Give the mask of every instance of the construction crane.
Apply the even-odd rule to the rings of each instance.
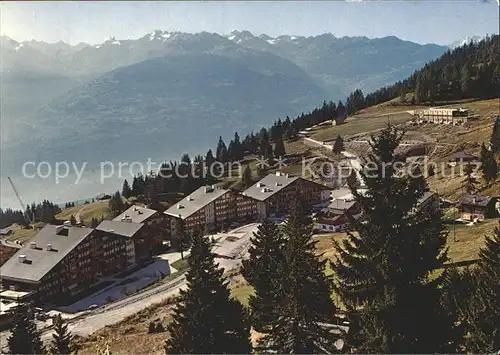
[[[23,202],[12,180],[9,176],[8,179],[18,200],[23,209],[23,211],[30,224],[32,224],[32,228],[35,229],[35,221],[34,210],[33,212],[33,216],[31,219],[29,215],[28,215],[26,207]]]

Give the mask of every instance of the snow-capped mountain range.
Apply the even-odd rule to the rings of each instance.
[[[314,36],[285,35],[274,37],[265,34],[255,35],[248,31],[233,31],[228,34],[202,32],[194,34],[181,32],[156,30],[135,39],[110,38],[102,43],[93,45],[82,43],[71,45],[63,42],[19,41],[3,36],[0,41],[2,60],[2,167],[33,159],[32,154],[42,154],[41,159],[70,160],[76,156],[88,162],[105,159],[139,159],[155,152],[173,156],[186,151],[202,151],[215,142],[219,136],[228,137],[236,130],[243,134],[268,124],[279,117],[294,116],[317,107],[324,101],[343,99],[357,87],[367,93],[406,77],[447,51],[448,47],[431,44],[423,45],[402,40],[394,36],[371,39],[364,37],[336,37],[330,33]]]
[[[456,41],[449,45],[450,49],[455,49],[455,48],[463,46],[472,42],[473,43],[477,43],[484,39],[485,39],[486,36],[472,36],[470,37],[468,36],[464,38],[464,39]]]

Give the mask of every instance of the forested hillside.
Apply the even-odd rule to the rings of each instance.
[[[364,105],[369,106],[390,100],[408,93],[415,93],[414,100],[417,103],[438,101],[457,100],[465,98],[476,98],[486,99],[500,96],[500,38],[498,34],[476,43],[472,42],[445,53],[438,59],[430,62],[421,69],[416,71],[408,78],[393,85],[382,88],[366,96]]]

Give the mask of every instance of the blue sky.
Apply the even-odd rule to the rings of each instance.
[[[338,1],[242,2],[115,2],[1,2],[0,32],[17,40],[37,39],[52,42],[62,40],[74,44],[82,41],[92,44],[99,43],[114,35],[118,39],[137,38],[156,29],[195,32],[204,31],[222,33],[229,33],[232,29],[249,30],[255,34],[267,33],[272,36],[284,34],[309,36],[329,32],[337,36],[356,36],[379,37],[391,35],[419,43],[429,43],[448,44],[468,36],[499,33],[499,3],[494,0],[487,2],[479,0],[417,0],[413,1],[362,1],[342,2]]]

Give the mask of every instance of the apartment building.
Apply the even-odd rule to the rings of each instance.
[[[103,277],[115,274],[123,270],[127,265],[125,244],[122,237],[115,235],[110,235],[104,238],[92,229],[67,225],[46,225],[31,241],[16,252],[0,269],[1,280],[4,291],[0,293],[0,297],[9,298],[21,301],[29,299],[39,303],[55,303],[86,289]]]
[[[129,268],[139,264],[141,264],[151,259],[152,255],[152,246],[151,242],[153,238],[148,232],[147,226],[143,223],[139,223],[122,221],[112,221],[104,220],[97,226],[95,231],[96,235],[102,239],[113,238],[120,240],[120,250],[119,252],[126,255],[126,263],[125,267]],[[104,256],[109,255],[110,251],[104,251]]]
[[[242,195],[251,198],[256,201],[257,207],[257,215],[260,221],[266,217],[283,215],[289,213],[294,204],[297,197],[299,196],[307,202],[311,206],[323,203],[330,199],[330,192],[328,187],[303,178],[279,172],[274,174],[270,174],[265,177],[242,193]]]
[[[193,192],[164,212],[167,220],[167,227],[171,235],[175,237],[179,220],[183,220],[185,232],[190,233],[196,231],[209,232],[221,228],[227,227],[232,223],[236,221],[249,221],[254,220],[257,212],[256,200],[253,199],[213,185],[214,186],[203,186]]]
[[[461,125],[467,123],[467,119],[470,117],[468,109],[458,108],[430,108],[428,109],[421,110],[413,113],[413,123],[418,124],[427,123],[442,124],[446,124]]]
[[[138,231],[139,235],[138,239],[134,239],[135,247],[142,251],[139,252],[139,258],[143,258],[143,253],[147,252],[143,249],[147,249],[150,245],[150,249],[149,253],[153,252],[161,248],[162,243],[167,237],[166,228],[164,218],[164,216],[156,210],[136,205],[135,204],[112,220],[114,222],[122,222],[138,224],[144,225]],[[139,244],[136,242],[142,238],[146,242]],[[134,226],[129,229],[133,230]],[[123,229],[118,227],[121,231]]]

